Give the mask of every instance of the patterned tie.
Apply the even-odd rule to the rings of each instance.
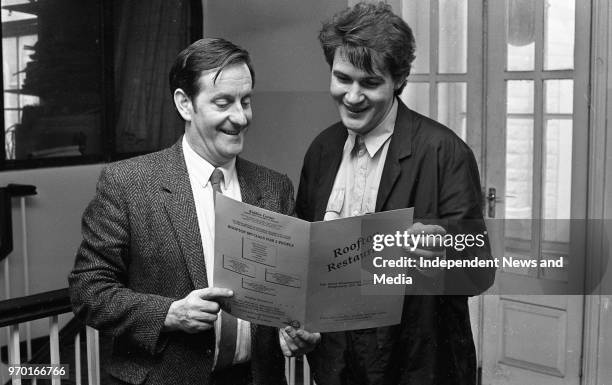
[[[216,167],[210,177],[210,181],[213,191],[213,199],[215,199],[216,193],[222,194],[221,185],[224,179],[223,172],[219,169],[217,168]]]
[[[220,334],[220,338],[219,343],[216,347],[217,350],[216,359],[214,366],[214,370],[220,370],[231,366],[235,355],[237,338],[237,319],[233,316],[220,310],[218,315],[220,319],[220,327],[218,331]],[[210,178],[210,182],[213,190],[213,199],[217,193],[221,194],[221,183],[224,179],[222,171],[216,167]]]
[[[361,215],[365,213],[364,203],[367,174],[367,168],[369,159],[369,155],[362,135],[356,135],[355,142],[351,155],[354,159],[355,165],[353,176],[353,185],[349,187],[349,197],[348,201],[349,205],[349,215],[352,216]]]
[[[362,156],[367,149],[366,150],[365,142],[363,136],[359,134],[355,136],[355,140],[353,148],[351,152],[352,157],[353,156]]]

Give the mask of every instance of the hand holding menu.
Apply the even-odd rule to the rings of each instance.
[[[256,207],[217,194],[215,208],[215,237],[214,286],[231,288],[235,296],[224,303],[224,309],[235,316],[258,324],[281,327],[289,324],[313,332],[326,332],[386,326],[400,323],[404,288],[397,287],[395,295],[376,295],[367,293],[367,287],[373,285],[371,272],[365,271],[362,263],[369,258],[394,252],[393,247],[376,253],[372,248],[372,238],[375,233],[391,233],[408,228],[412,223],[413,209],[403,209],[321,222],[309,222]]]

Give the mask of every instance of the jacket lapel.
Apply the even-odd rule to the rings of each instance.
[[[201,239],[193,195],[182,151],[182,136],[177,143],[169,149],[169,159],[161,175],[162,200],[180,247],[195,289],[208,287],[207,275]]]
[[[260,181],[258,179],[254,168],[249,162],[242,160],[239,156],[236,159],[236,170],[238,177],[242,201],[242,202],[261,207],[261,202],[263,198],[263,195],[259,186]]]
[[[317,175],[319,176],[317,182],[318,187],[315,199],[315,205],[314,220],[319,222],[323,220],[336,175],[339,169],[342,158],[343,150],[348,134],[345,127],[340,124],[339,134],[334,137],[323,150],[319,164],[320,168]]]
[[[412,154],[412,140],[413,128],[411,122],[409,110],[402,102],[398,100],[398,111],[395,125],[388,151],[379,186],[376,203],[375,210],[377,212],[381,211],[388,200],[390,195],[401,172],[401,168],[400,161]]]

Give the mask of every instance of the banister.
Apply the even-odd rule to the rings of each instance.
[[[69,295],[68,288],[63,289],[55,290],[27,296],[0,301],[0,327],[11,325],[47,317],[72,312]]]
[[[25,322],[71,312],[71,307],[68,288],[64,288],[37,294],[0,301],[0,327],[15,325]],[[88,358],[87,359],[88,375],[92,384],[100,384],[100,373],[98,357],[99,347],[97,332],[91,328],[87,328]],[[294,357],[286,360],[286,370],[285,374],[288,380],[288,384],[296,384],[296,361]],[[305,385],[313,384],[310,374],[309,366],[304,356],[303,367],[302,371]],[[78,329],[83,325],[74,318],[66,326],[75,336],[79,336]],[[45,353],[44,358],[34,357],[32,362],[49,362],[50,357],[45,355],[49,352],[49,346],[54,344],[52,340],[49,345],[43,349]],[[80,360],[75,359],[76,376],[80,376]],[[76,357],[81,357],[80,347],[75,345]],[[55,343],[56,348],[61,344],[62,336]],[[76,337],[75,344],[80,344],[80,337]],[[19,341],[19,335],[16,340]]]
[[[35,186],[29,185],[10,184],[0,189],[0,260],[5,259],[10,254],[13,249],[12,222],[12,212],[11,199],[14,197],[23,197],[37,194]]]

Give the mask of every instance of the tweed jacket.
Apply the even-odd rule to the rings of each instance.
[[[401,325],[339,333],[324,333],[320,345],[308,356],[318,385],[374,384],[378,385],[403,384],[415,385],[476,384],[476,360],[468,313],[467,296],[431,296],[405,296]],[[453,219],[474,219],[482,224],[480,180],[476,163],[470,148],[448,128],[409,109],[399,100],[398,113],[382,174],[375,207],[377,212],[402,208],[413,207],[415,221],[444,218]],[[311,221],[322,221],[341,159],[348,130],[339,122],[326,129],[314,139],[305,156],[296,203],[296,211],[299,217]],[[494,271],[474,271],[476,276],[464,277],[474,288],[472,294],[477,294],[493,284]],[[454,276],[449,284],[458,284]]]
[[[113,337],[112,353],[105,368],[112,376],[131,384],[211,384],[211,368],[214,356],[214,334],[213,330],[193,335],[180,332],[162,332],[165,318],[171,303],[186,296],[191,290],[208,287],[206,270],[194,201],[180,141],[166,150],[111,164],[103,170],[98,183],[95,197],[84,212],[82,223],[83,240],[78,251],[74,268],[69,277],[70,295],[75,314],[88,324]],[[243,201],[270,210],[291,215],[294,211],[293,188],[288,177],[238,157],[236,167]],[[254,384],[284,384],[284,361],[278,341],[277,329],[252,325],[251,370]]]

